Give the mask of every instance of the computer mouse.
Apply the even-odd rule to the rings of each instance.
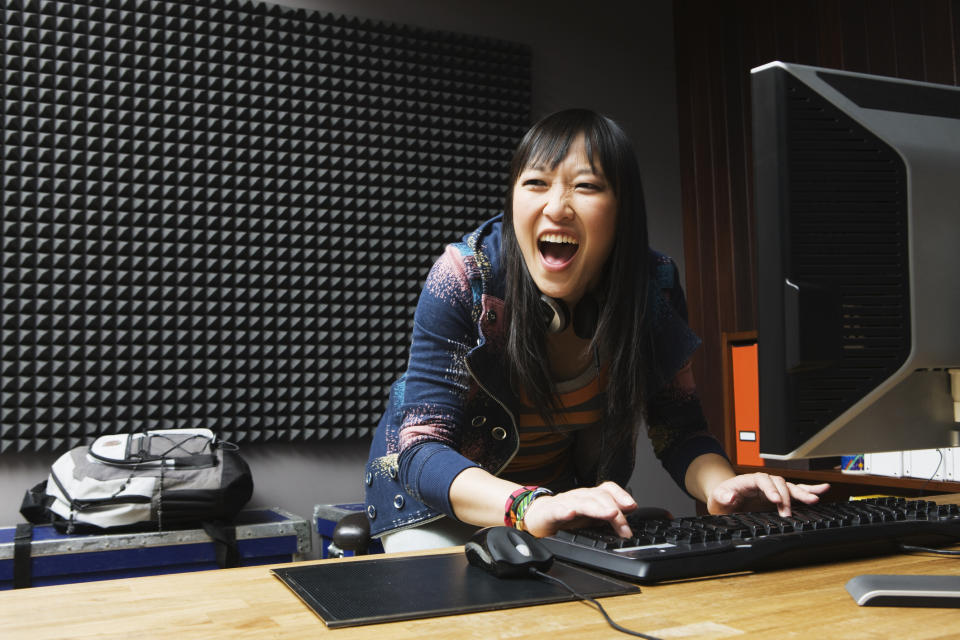
[[[465,553],[470,564],[501,578],[531,576],[531,568],[547,572],[553,563],[553,554],[534,536],[527,532],[504,526],[497,526],[478,530],[465,545]]]

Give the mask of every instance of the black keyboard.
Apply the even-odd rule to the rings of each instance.
[[[609,526],[563,531],[542,540],[557,558],[638,582],[655,582],[748,571],[758,571],[902,552],[902,544],[937,547],[960,542],[960,507],[954,504],[940,505],[929,501],[898,498],[874,498],[865,500],[811,505],[793,504],[791,517],[781,517],[774,512],[757,512],[677,518],[673,520],[641,520],[628,518],[634,538],[619,538]]]

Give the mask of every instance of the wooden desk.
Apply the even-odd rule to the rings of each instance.
[[[172,638],[179,640],[225,638],[232,640],[274,638],[290,639],[328,637],[334,640],[370,639],[387,640],[446,638],[488,640],[495,638],[549,638],[553,640],[628,637],[609,628],[600,613],[587,604],[574,602],[331,630],[264,567],[244,568],[55,586],[0,592],[0,636],[6,640]],[[913,640],[957,638],[960,610],[945,609],[857,607],[843,586],[852,576],[868,573],[960,574],[960,560],[933,556],[901,555],[820,566],[641,587],[643,593],[602,599],[612,618],[624,626],[663,638],[736,639],[807,638],[909,638]],[[363,558],[322,562],[367,561]]]

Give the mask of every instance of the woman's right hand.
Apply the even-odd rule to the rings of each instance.
[[[621,537],[631,537],[632,533],[624,515],[637,508],[637,503],[630,494],[618,485],[609,481],[595,487],[579,488],[551,496],[542,496],[532,502],[524,515],[524,528],[536,537],[543,537],[551,535],[562,529],[577,528],[605,521],[609,522],[614,531]]]

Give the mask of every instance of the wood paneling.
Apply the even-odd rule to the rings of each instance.
[[[678,106],[686,281],[691,325],[705,342],[694,358],[694,367],[708,419],[714,432],[722,438],[723,408],[721,376],[722,333],[756,330],[756,264],[754,232],[749,77],[750,68],[775,60],[958,85],[960,61],[960,0],[789,0],[675,0],[675,15]]]

